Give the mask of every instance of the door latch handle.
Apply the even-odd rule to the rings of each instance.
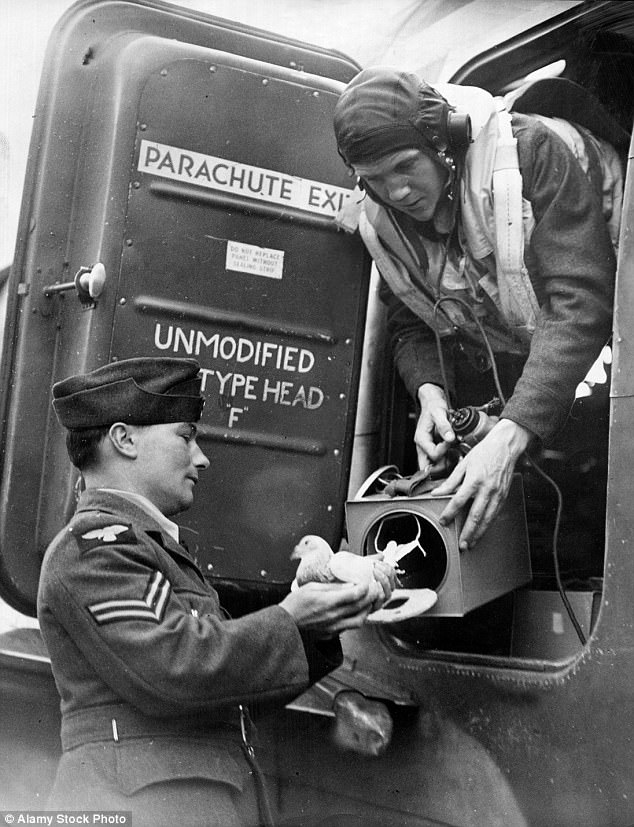
[[[90,267],[81,267],[76,274],[74,280],[70,282],[52,284],[43,288],[43,292],[45,296],[50,296],[71,290],[76,289],[78,297],[82,303],[91,304],[99,298],[103,291],[106,280],[106,273],[105,266],[99,262]]]

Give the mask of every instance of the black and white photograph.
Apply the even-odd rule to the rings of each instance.
[[[631,136],[634,116],[634,2],[596,0],[0,0],[0,825],[123,825],[127,827],[634,827],[634,214]]]

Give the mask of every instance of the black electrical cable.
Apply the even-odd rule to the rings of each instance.
[[[526,453],[526,457],[530,465],[545,481],[549,483],[554,490],[557,498],[557,505],[555,521],[555,525],[553,531],[553,562],[557,587],[562,601],[572,624],[582,645],[585,645],[587,641],[584,633],[571,605],[562,583],[559,566],[558,553],[558,540],[559,530],[563,506],[563,497],[560,489],[552,478]]]
[[[525,454],[529,464],[539,476],[549,483],[555,492],[557,500],[555,523],[553,530],[552,549],[553,563],[556,583],[558,591],[569,618],[582,645],[586,644],[586,637],[576,616],[565,591],[561,577],[558,556],[558,541],[563,505],[563,497],[561,491],[555,482],[535,461],[529,454]],[[449,296],[442,296],[436,300],[433,310],[434,323],[441,305],[448,300],[460,305],[465,308],[475,323],[481,336],[489,358],[493,375],[496,391],[502,404],[505,405],[505,397],[501,387],[495,356],[488,337],[485,330],[473,309],[468,303],[459,297]],[[433,326],[446,399],[450,398],[441,339],[437,326]]]
[[[481,323],[475,314],[472,307],[465,301],[459,297],[449,296],[442,296],[435,302],[433,310],[433,318],[435,323],[440,305],[447,301],[451,301],[464,307],[471,316],[477,327],[482,339],[488,355],[493,375],[496,390],[502,404],[505,404],[505,398],[502,390],[494,354],[487,335]],[[436,325],[434,325],[434,331],[439,359],[445,394],[448,402],[450,398],[442,348],[441,338]]]

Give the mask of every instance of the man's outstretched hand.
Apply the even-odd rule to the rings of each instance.
[[[440,523],[445,525],[452,521],[462,509],[466,509],[466,517],[459,539],[459,547],[464,551],[476,542],[485,532],[507,497],[516,463],[531,441],[532,433],[512,420],[500,419],[490,432],[463,457],[450,475],[431,493],[435,496],[454,495],[440,516]]]

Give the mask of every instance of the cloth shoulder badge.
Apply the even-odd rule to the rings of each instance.
[[[102,526],[89,530],[82,534],[77,533],[76,537],[79,547],[82,552],[86,552],[103,545],[119,543],[117,544],[135,545],[138,543],[134,530],[130,524],[113,524]],[[70,532],[74,533],[71,527]]]
[[[89,605],[87,608],[98,625],[124,621],[143,620],[158,624],[162,621],[171,591],[171,583],[161,571],[155,571],[150,575],[143,593],[142,597],[129,599],[119,599],[115,598]]]
[[[120,534],[129,530],[130,526],[126,525],[115,524],[115,525],[106,526],[92,530],[82,535],[82,539],[89,540],[97,540],[105,542],[115,542]]]

